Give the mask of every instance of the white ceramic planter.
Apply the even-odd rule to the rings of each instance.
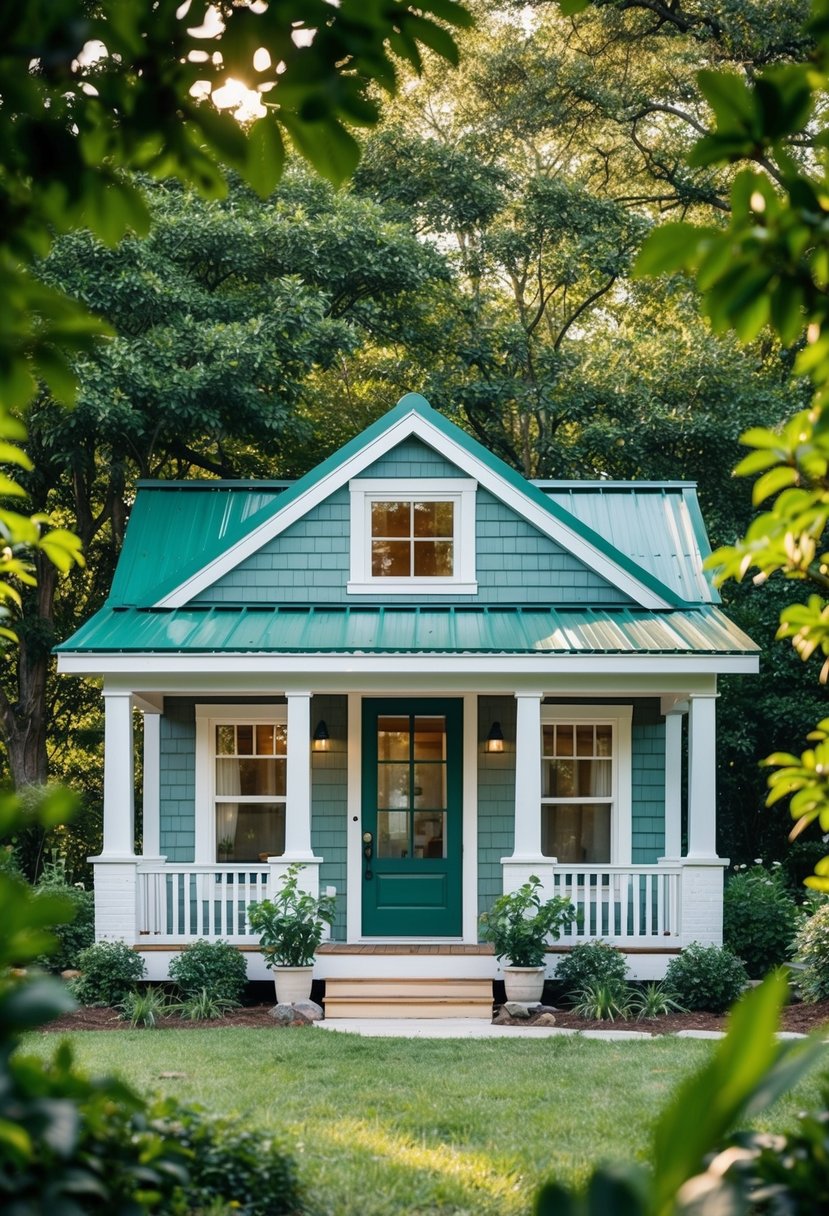
[[[542,996],[545,977],[545,967],[524,967],[504,966],[503,971],[507,1000],[525,1003],[539,1003]]]
[[[298,1001],[308,999],[310,995],[313,972],[313,965],[297,967],[278,966],[273,968],[277,1003],[286,1004],[292,1004]]]

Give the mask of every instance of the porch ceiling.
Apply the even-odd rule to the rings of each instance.
[[[56,650],[58,654],[121,653],[208,654],[270,653],[277,654],[556,654],[716,654],[756,654],[759,648],[715,606],[661,612],[634,608],[590,608],[362,605],[349,607],[280,605],[250,606],[220,605],[172,609],[105,607]]]

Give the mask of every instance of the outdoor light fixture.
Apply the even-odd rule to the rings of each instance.
[[[499,721],[493,722],[486,740],[486,751],[490,753],[499,753],[504,751],[504,737],[501,725]]]
[[[317,724],[313,736],[313,751],[325,751],[329,749],[330,736],[326,721],[320,720]]]

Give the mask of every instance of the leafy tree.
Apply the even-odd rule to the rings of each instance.
[[[780,576],[811,584],[816,590],[804,603],[783,608],[778,636],[790,639],[799,658],[829,657],[827,526],[829,522],[829,305],[829,241],[826,234],[827,165],[822,153],[803,165],[789,152],[793,140],[820,148],[827,140],[822,114],[829,87],[829,3],[816,0],[806,34],[815,42],[808,61],[765,70],[750,85],[727,73],[704,73],[699,81],[717,119],[716,130],[698,143],[692,155],[697,163],[754,162],[737,174],[731,194],[731,216],[727,229],[668,224],[652,235],[640,259],[641,272],[687,269],[695,274],[705,310],[717,330],[731,329],[748,341],[769,324],[788,345],[805,343],[796,358],[795,371],[810,380],[814,394],[812,405],[793,416],[779,431],[752,426],[742,438],[752,450],[735,471],[743,475],[761,474],[752,491],[756,508],[771,500],[737,544],[720,548],[711,558],[721,577],[741,579],[753,569],[755,585]],[[823,719],[809,737],[816,745],[798,756],[788,752],[774,752],[765,763],[771,767],[769,805],[791,795],[790,809],[797,822],[793,835],[817,820],[825,833],[829,825],[829,720]],[[829,858],[822,860],[808,884],[829,891]],[[829,666],[825,661],[819,679],[826,682]]]

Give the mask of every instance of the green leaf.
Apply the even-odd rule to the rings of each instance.
[[[276,119],[270,114],[255,121],[249,130],[248,137],[247,158],[244,170],[244,178],[262,198],[268,197],[273,191],[281,177],[284,165],[285,153],[283,142]]]
[[[700,230],[687,223],[671,222],[662,225],[649,234],[636,260],[633,270],[634,278],[673,272],[689,265],[700,239]]]
[[[758,479],[753,488],[752,497],[753,504],[757,506],[767,498],[785,488],[794,485],[798,480],[798,473],[796,469],[788,466],[775,467]]]
[[[304,123],[286,112],[280,115],[298,151],[320,174],[338,186],[351,175],[359,162],[360,150],[357,142],[341,123],[332,118],[324,122]]]
[[[755,101],[751,92],[742,80],[734,74],[722,71],[702,70],[696,76],[701,91],[714,112],[718,126],[718,132],[724,134],[739,132],[748,132],[754,135],[759,133],[758,113]]]
[[[77,388],[77,381],[73,370],[62,352],[55,347],[47,345],[39,345],[34,356],[34,365],[40,377],[45,381],[55,398],[67,405],[74,404]]]

